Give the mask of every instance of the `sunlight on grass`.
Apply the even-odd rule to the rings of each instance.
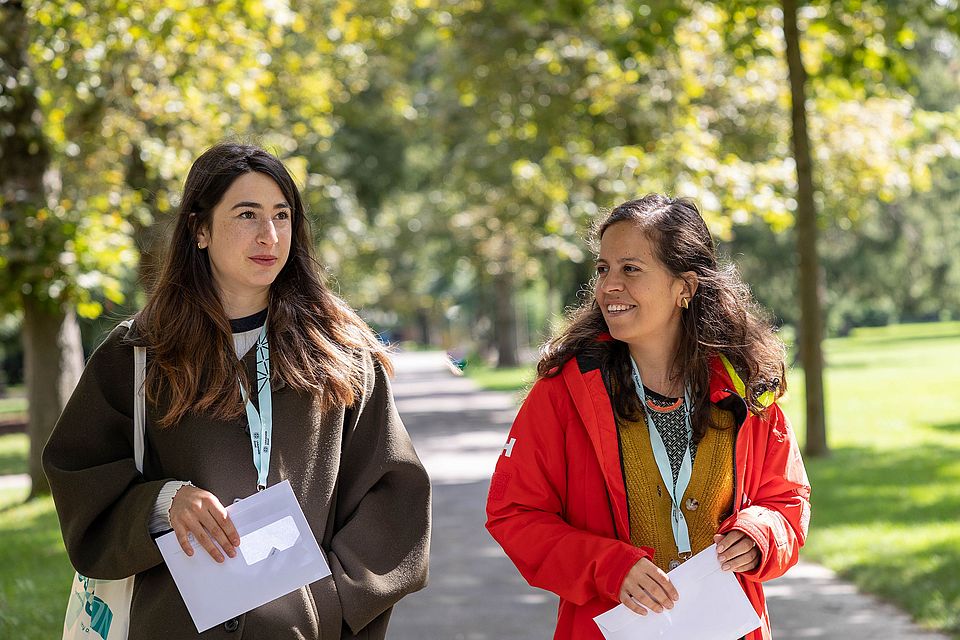
[[[952,322],[856,329],[849,337],[824,341],[826,399],[831,457],[805,460],[813,488],[813,513],[810,535],[802,557],[833,568],[865,590],[904,607],[920,624],[951,633],[960,640],[960,323]],[[533,378],[532,367],[502,370],[479,368],[468,374],[482,386],[503,390],[523,388]],[[795,368],[788,373],[789,393],[780,403],[802,442],[804,405],[803,371]]]
[[[0,397],[0,419],[17,417],[26,413],[27,407],[26,391],[22,385],[7,388],[5,397]]]
[[[826,341],[825,352],[828,365],[825,380],[831,458],[806,460],[813,488],[813,515],[810,535],[803,557],[825,564],[855,582],[859,587],[900,605],[922,624],[960,636],[960,392],[960,322],[857,330],[849,338]],[[803,371],[792,371],[790,376],[791,392],[782,405],[796,427],[803,426]]]
[[[28,465],[27,460],[29,448],[29,441],[28,436],[24,433],[17,433],[0,436],[0,475],[26,473],[28,469]]]
[[[849,337],[825,342],[828,430],[832,456],[806,461],[813,488],[813,514],[810,536],[802,557],[829,566],[865,589],[901,606],[924,625],[951,633],[960,640],[960,371],[960,322],[857,330]],[[49,498],[22,505],[26,490],[0,490],[0,565],[4,578],[0,587],[0,638],[59,638],[71,569],[64,553],[52,502]],[[534,377],[533,366],[497,370],[470,364],[465,373],[484,388],[517,392],[518,402]],[[26,469],[26,435],[0,436],[0,467],[8,473]],[[793,370],[789,374],[790,392],[782,405],[803,441],[803,371]]]
[[[52,500],[48,497],[23,504],[26,489],[0,491],[0,537],[4,541],[0,548],[0,564],[3,568],[4,579],[0,585],[0,637],[28,640],[43,640],[60,637],[67,597],[73,572],[65,553]]]
[[[495,368],[477,364],[469,364],[463,372],[484,390],[503,391],[523,391],[531,386],[536,375],[535,365],[529,365],[517,367]]]

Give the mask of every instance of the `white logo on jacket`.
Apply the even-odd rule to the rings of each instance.
[[[510,438],[502,449],[503,453],[506,457],[511,457],[514,446],[516,443],[516,438]]]

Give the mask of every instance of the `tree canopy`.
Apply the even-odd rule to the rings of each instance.
[[[5,168],[0,200],[0,313],[22,315],[26,303],[65,307],[91,319],[135,301],[151,278],[190,161],[216,140],[233,137],[260,143],[285,160],[304,190],[321,257],[336,288],[376,326],[405,337],[498,355],[502,364],[516,361],[520,347],[540,341],[592,276],[589,226],[605,208],[649,191],[695,198],[714,233],[780,323],[799,323],[793,243],[798,202],[782,5],[772,1],[565,0],[540,4],[510,0],[331,0],[90,2],[27,0],[0,4],[6,26],[0,70],[0,166]],[[960,63],[956,1],[814,0],[797,8],[802,61],[808,75],[806,100],[827,328],[837,333],[863,323],[960,315],[956,178],[960,169]]]

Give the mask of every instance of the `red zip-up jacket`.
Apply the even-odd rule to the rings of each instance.
[[[530,585],[548,590],[561,597],[554,640],[604,640],[593,618],[617,605],[620,587],[629,569],[644,556],[652,557],[655,550],[631,545],[626,491],[621,464],[616,421],[598,364],[583,357],[567,361],[559,375],[537,381],[517,415],[493,475],[487,505],[487,527]],[[747,635],[746,640],[769,640],[771,632],[761,583],[780,576],[796,563],[806,536],[810,516],[809,483],[793,431],[778,405],[769,406],[766,419],[748,412],[742,396],[743,382],[716,357],[711,365],[710,400],[721,408],[732,411],[739,426],[735,442],[735,495],[732,515],[722,523],[718,533],[739,529],[755,540],[762,557],[756,569],[736,576],[761,619],[761,627]]]

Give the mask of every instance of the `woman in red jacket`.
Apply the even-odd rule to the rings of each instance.
[[[746,640],[770,639],[770,628],[761,583],[781,575],[796,562],[809,524],[809,484],[792,429],[775,401],[786,391],[784,349],[733,266],[718,264],[712,238],[695,205],[687,200],[650,195],[616,207],[598,229],[599,251],[593,297],[575,313],[569,326],[549,342],[538,365],[538,379],[518,414],[492,479],[487,508],[487,527],[530,584],[556,593],[561,599],[555,639],[602,639],[593,617],[621,603],[641,615],[670,609],[679,597],[666,572],[715,543],[722,570],[734,572],[762,621]]]

